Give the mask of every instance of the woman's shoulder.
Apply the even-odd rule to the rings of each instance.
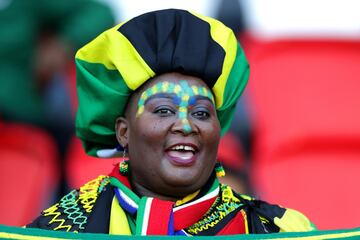
[[[262,200],[243,194],[239,194],[234,191],[234,194],[243,204],[242,208],[245,212],[249,230],[249,233],[265,233],[288,232],[295,232],[310,231],[317,230],[315,226],[305,215],[298,211],[293,209],[284,207],[276,204],[272,204]]]
[[[105,222],[105,226],[98,226],[97,221],[97,213],[101,210],[101,215],[105,215],[103,205],[111,204],[111,200],[113,196],[113,191],[109,191],[110,185],[108,176],[102,175],[88,182],[78,189],[71,191],[60,199],[60,201],[43,211],[39,217],[25,227],[34,228],[38,228],[50,230],[57,230],[71,232],[92,232],[92,227],[95,232],[108,230]],[[98,229],[103,228],[105,229]]]

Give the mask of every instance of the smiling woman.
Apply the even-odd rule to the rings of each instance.
[[[220,125],[216,115],[216,111],[211,91],[201,79],[177,73],[167,73],[154,78],[146,83],[134,94],[130,98],[124,117],[119,118],[116,125],[118,140],[122,146],[127,148],[131,159],[131,181],[134,189],[142,195],[172,200],[176,200],[194,192],[201,188],[209,178],[214,168],[220,136]]]
[[[270,204],[235,192],[228,185],[219,184],[218,177],[224,173],[215,161],[220,137],[229,128],[236,103],[248,81],[249,69],[243,52],[232,31],[216,20],[183,10],[170,9],[147,13],[107,30],[77,52],[76,57],[79,104],[76,123],[77,134],[89,156],[111,157],[128,154],[128,160],[116,165],[109,175],[101,176],[64,196],[59,202],[47,209],[27,227],[31,227],[78,232],[90,232],[129,235],[176,235],[197,236],[294,231],[309,231],[315,229],[310,221],[297,211]]]

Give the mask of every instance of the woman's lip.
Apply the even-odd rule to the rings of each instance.
[[[185,158],[176,157],[169,154],[169,151],[167,151],[166,153],[165,151],[166,158],[173,164],[177,166],[189,166],[193,165],[196,161],[197,157],[197,153],[194,153],[192,157],[184,159]]]

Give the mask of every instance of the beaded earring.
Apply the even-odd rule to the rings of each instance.
[[[126,159],[126,148],[124,148],[122,159],[119,165],[119,170],[121,175],[126,176],[128,174],[129,168],[129,162],[127,157]]]
[[[215,167],[216,176],[219,177],[217,178],[224,177],[225,175],[225,171],[221,163],[220,162],[216,162]]]

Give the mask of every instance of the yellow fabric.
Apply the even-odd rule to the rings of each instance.
[[[131,232],[127,217],[124,211],[120,206],[116,197],[117,196],[114,196],[112,201],[110,217],[109,230],[109,234],[118,235],[131,235]]]
[[[237,42],[236,38],[231,30],[227,28],[222,28],[223,24],[215,19],[208,17],[192,12],[190,13],[209,23],[210,27],[210,33],[212,38],[222,47],[225,52],[225,57],[222,69],[222,73],[219,77],[212,89],[214,93],[216,100],[215,99],[217,109],[221,108],[224,102],[223,99],[227,80],[236,57],[237,49]]]
[[[153,71],[142,58],[127,38],[117,30],[123,23],[117,25],[101,34],[96,38],[78,51],[75,58],[86,61],[86,62],[103,64],[108,70],[118,70],[129,88],[133,90],[140,86],[148,79],[156,75]]]
[[[201,190],[199,190],[195,192],[186,196],[182,199],[176,201],[175,206],[177,206],[181,205],[190,201],[196,197],[200,191]]]
[[[106,31],[105,30],[106,35],[102,34],[101,34],[92,41],[87,44],[76,53],[75,58],[83,60],[88,62],[95,63],[100,63],[104,65],[108,70],[116,70],[116,68],[113,64],[110,57],[106,57],[107,54],[112,54],[109,50],[108,52],[108,47],[109,41],[107,40],[102,40],[108,38],[108,35],[114,35],[108,32],[112,32],[120,27],[120,26],[125,23],[121,23]]]
[[[313,226],[307,217],[306,217],[301,213],[295,210],[291,209],[287,209],[284,215],[280,218],[276,217],[274,218],[274,222],[280,229],[279,233],[280,232],[294,232],[311,231],[315,230]]]
[[[65,239],[65,238],[58,238],[42,236],[35,236],[19,234],[12,233],[0,232],[0,239],[14,239],[31,240],[58,240]]]
[[[244,194],[240,194],[240,196],[244,199],[249,200],[253,200],[254,198]]]

